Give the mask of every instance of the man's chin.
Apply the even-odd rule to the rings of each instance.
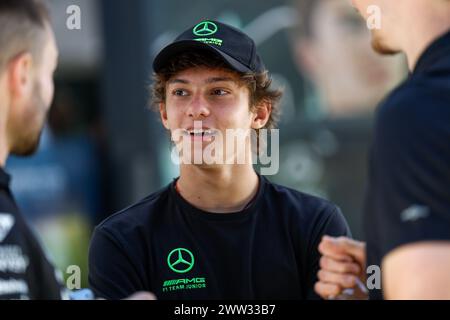
[[[18,156],[24,156],[22,157],[30,156],[34,154],[35,154],[38,149],[40,140],[40,133],[39,135],[36,139],[27,141],[27,143],[22,143],[22,144],[15,147],[11,150],[11,154]]]
[[[397,50],[396,50],[385,44],[378,33],[373,33],[372,39],[372,43],[371,44],[374,51],[380,54],[385,55],[394,55],[399,53],[401,51]]]

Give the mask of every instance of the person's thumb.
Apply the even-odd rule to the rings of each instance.
[[[323,255],[327,255],[339,260],[347,261],[350,257],[355,260],[360,264],[365,265],[366,258],[365,247],[365,243],[360,241],[354,240],[350,238],[346,237],[337,237],[324,236],[319,246],[319,250]]]

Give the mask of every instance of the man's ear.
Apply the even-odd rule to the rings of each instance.
[[[255,108],[254,115],[251,128],[256,129],[260,129],[264,127],[267,123],[270,117],[272,110],[272,105],[269,101],[265,100],[262,100]]]
[[[164,126],[167,130],[171,130],[169,128],[167,114],[166,107],[165,103],[161,102],[160,104],[159,102],[159,108],[161,120]]]
[[[7,68],[8,76],[8,82],[12,99],[21,99],[26,96],[32,91],[33,85],[33,59],[31,53],[23,53],[12,59],[8,64]]]

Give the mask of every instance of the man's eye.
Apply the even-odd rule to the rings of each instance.
[[[222,89],[214,89],[212,92],[213,96],[214,95],[222,96],[228,94],[228,92]]]
[[[177,89],[173,91],[173,95],[178,96],[187,96],[188,94],[186,90],[178,89]]]

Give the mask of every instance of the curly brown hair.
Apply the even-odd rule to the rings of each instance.
[[[250,110],[255,111],[262,102],[268,102],[271,106],[271,113],[269,119],[264,128],[270,129],[275,128],[280,114],[280,107],[279,103],[282,96],[282,90],[278,88],[274,89],[271,88],[272,80],[267,70],[260,73],[244,73],[238,72],[230,68],[222,59],[212,52],[204,50],[199,50],[195,51],[188,51],[180,54],[173,57],[161,71],[153,74],[153,81],[150,88],[151,92],[151,105],[154,111],[159,111],[159,104],[165,102],[166,96],[166,84],[169,79],[178,73],[191,68],[200,67],[205,67],[213,69],[224,69],[237,75],[241,83],[249,88],[250,96]]]

